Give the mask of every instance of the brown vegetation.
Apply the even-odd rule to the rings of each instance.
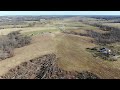
[[[0,59],[2,60],[13,56],[14,54],[13,50],[15,49],[13,48],[19,48],[24,46],[30,44],[31,38],[27,36],[22,36],[24,35],[20,34],[20,31],[14,31],[16,32],[12,32],[7,35],[1,36],[0,41]]]
[[[86,71],[79,73],[78,72],[74,72],[66,71],[58,67],[58,64],[57,66],[56,61],[57,59],[55,54],[47,54],[49,55],[44,55],[44,56],[33,59],[27,62],[25,62],[16,67],[12,69],[10,69],[10,71],[4,75],[2,76],[1,77],[1,78],[6,79],[98,79],[100,78],[95,75],[91,73]]]

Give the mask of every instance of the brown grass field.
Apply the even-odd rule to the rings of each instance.
[[[57,29],[54,25],[62,23],[59,21],[55,23],[53,23],[52,27],[32,27],[20,29],[24,31],[20,32],[23,33],[27,32],[29,33],[33,31],[38,31],[42,30],[44,33],[44,30],[48,30],[48,33],[50,29],[54,29],[57,30],[51,33],[41,34],[36,35],[32,37],[32,44],[25,46],[24,47],[15,49],[15,56],[4,60],[2,61],[0,61],[0,75],[4,75],[6,73],[12,68],[22,63],[23,62],[29,61],[29,60],[46,54],[55,53],[59,59],[58,58],[57,64],[58,62],[59,67],[67,71],[76,71],[80,72],[85,71],[89,71],[97,75],[103,79],[120,79],[120,58],[119,60],[114,62],[106,61],[102,59],[93,57],[90,52],[86,51],[86,48],[91,48],[97,46],[97,45],[91,42],[92,38],[88,37],[75,35],[62,33]],[[88,29],[92,30],[96,30],[99,32],[103,32],[99,30],[98,29],[98,28],[83,24],[80,22],[79,24],[78,22],[73,24],[73,26],[70,25],[72,24],[71,21],[71,20],[68,19],[63,22],[68,25],[66,28],[67,31],[68,29],[69,31],[70,27],[75,27],[75,25],[79,25],[82,26],[78,28],[77,27],[76,32],[85,33],[85,31],[83,31]],[[9,28],[0,31],[3,35],[5,35],[12,31],[21,30],[18,28]]]

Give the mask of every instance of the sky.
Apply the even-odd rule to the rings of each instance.
[[[120,15],[120,11],[0,11],[0,16],[13,15]]]

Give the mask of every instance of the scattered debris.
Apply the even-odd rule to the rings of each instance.
[[[58,67],[57,63],[56,62],[57,59],[55,54],[47,54],[49,55],[44,55],[44,56],[33,59],[27,62],[25,62],[16,67],[12,69],[10,69],[10,71],[4,75],[0,77],[2,79],[100,79],[100,78],[92,73],[91,73],[87,71],[82,72],[78,72],[66,71]]]
[[[109,48],[100,48],[98,51],[104,54],[110,55],[112,52]]]
[[[86,71],[78,74],[78,78],[83,79],[100,79],[98,76],[90,72]]]
[[[119,58],[120,58],[120,55],[114,52],[114,50],[109,49],[111,48],[101,47],[103,48],[99,47],[95,47],[91,48],[85,48],[88,50],[92,53],[94,57],[99,57],[106,60],[115,61]]]

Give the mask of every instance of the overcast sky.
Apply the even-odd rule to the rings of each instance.
[[[0,11],[0,16],[13,15],[120,15],[120,11]]]

